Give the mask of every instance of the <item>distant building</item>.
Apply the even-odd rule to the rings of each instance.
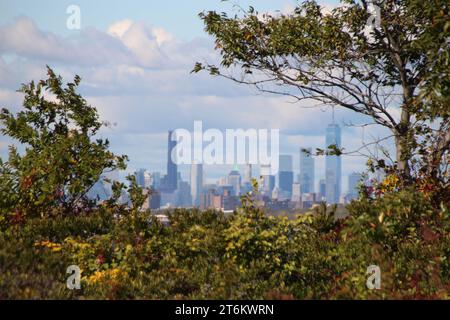
[[[175,192],[171,192],[161,191],[160,194],[161,201],[160,202],[160,206],[166,208],[170,208],[177,207],[177,199],[176,194]]]
[[[246,163],[244,171],[243,184],[250,183],[251,185],[252,175],[252,165],[248,163]]]
[[[146,170],[142,168],[135,172],[135,176],[137,185],[142,188],[145,188],[145,174]]]
[[[226,190],[230,190],[230,194],[232,191],[232,186],[225,184],[223,185],[218,185],[216,189],[217,193],[223,195],[225,191]]]
[[[169,131],[168,134],[168,142],[167,165],[167,175],[165,176],[163,188],[165,192],[173,192],[176,190],[177,186],[177,166],[173,160],[172,158],[172,154],[173,150],[176,146],[176,140],[171,140],[176,138],[172,137],[173,131]]]
[[[223,205],[223,196],[221,195],[215,194],[211,200],[212,200],[211,207],[212,208],[216,210],[222,210],[224,206]]]
[[[279,188],[275,186],[275,187],[272,192],[271,196],[272,200],[273,198],[274,200],[279,198],[279,194],[280,192]]]
[[[290,210],[292,206],[292,204],[289,200],[285,200],[271,199],[268,197],[264,197],[263,200],[263,204],[266,209],[270,211],[268,212],[285,211]]]
[[[148,190],[143,190],[144,194],[148,195],[147,196],[142,207],[142,209],[146,210],[148,209],[157,210],[160,208],[161,204],[161,196],[158,190],[150,189]]]
[[[235,196],[239,196],[241,192],[241,178],[240,174],[237,170],[233,170],[229,173],[228,178],[228,184],[232,186],[233,188],[233,195]]]
[[[87,194],[87,198],[93,200],[95,200],[101,202],[109,199],[112,195],[112,190],[111,183],[105,181],[106,176],[102,175],[100,178],[89,191]]]
[[[299,182],[301,186],[302,193],[308,193],[315,192],[314,188],[315,174],[315,166],[314,159],[311,154],[312,150],[311,148],[304,148],[300,147],[300,171]]]
[[[260,188],[263,194],[268,196],[271,197],[273,190],[275,186],[275,176],[271,175],[271,169],[270,165],[261,165],[260,170],[260,174],[262,178],[261,184]]]
[[[348,189],[349,187],[348,194],[348,200],[350,200],[357,199],[359,190],[358,188],[360,183],[362,182],[362,176],[360,173],[352,172],[348,177]]]
[[[227,181],[227,177],[220,177],[218,181],[217,180],[217,185],[220,186],[224,186],[228,184]]]
[[[279,183],[278,183],[280,191],[283,191],[289,194],[289,198],[292,193],[293,177],[293,173],[292,156],[290,155],[280,155],[279,160]]]
[[[153,172],[152,175],[152,187],[155,189],[160,189],[161,183],[161,177],[160,172]]]
[[[208,184],[203,184],[203,190],[212,190],[210,189],[216,190],[218,188],[216,184],[210,183]]]
[[[193,163],[191,166],[191,187],[192,205],[196,206],[200,206],[200,196],[203,190],[203,165],[201,164]]]
[[[222,208],[224,211],[233,210],[241,206],[240,198],[237,196],[233,196],[230,189],[225,189],[222,198]]]
[[[152,175],[146,170],[144,173],[144,188],[151,188],[152,186]]]
[[[152,190],[151,191],[149,197],[149,205],[150,209],[155,210],[159,209],[161,205],[161,195],[159,191],[154,189]]]
[[[209,209],[222,210],[223,206],[223,196],[217,193],[215,189],[208,189],[208,191],[203,193],[202,192],[200,203],[200,209],[205,210],[205,209]]]
[[[177,206],[182,207],[188,207],[192,206],[192,201],[190,184],[188,182],[179,180],[177,190],[175,191],[176,195],[176,200]]]
[[[252,165],[248,163],[248,164],[245,165],[244,174],[241,187],[241,194],[245,194],[253,190],[252,181]]]
[[[290,201],[292,196],[292,193],[287,191],[282,190],[277,187],[275,187],[272,193],[272,199],[276,199],[280,201],[282,201],[286,200]]]
[[[338,203],[340,198],[341,192],[341,173],[342,167],[341,160],[341,156],[333,155],[326,155],[326,198],[327,202],[332,203]],[[335,124],[333,118],[333,122],[327,126],[326,131],[326,150],[331,145],[335,145],[336,147],[341,148],[341,131],[339,125]]]
[[[131,203],[128,192],[126,190],[122,189],[121,194],[118,200],[118,203],[129,206],[131,205]]]
[[[326,180],[324,179],[320,179],[319,182],[319,195],[318,200],[322,201],[325,200],[326,200]]]
[[[300,183],[294,183],[293,186],[291,201],[293,202],[300,203],[301,201],[301,187]]]
[[[212,201],[211,198],[211,197],[215,195],[215,191],[214,189],[210,189],[205,192],[203,192],[200,196],[200,201],[199,208],[202,210],[209,209]]]
[[[245,194],[253,190],[253,187],[251,183],[247,182],[245,183],[241,186],[241,194]]]
[[[314,193],[305,193],[303,194],[302,195],[302,208],[307,209],[307,208],[311,208],[316,202],[316,194]]]

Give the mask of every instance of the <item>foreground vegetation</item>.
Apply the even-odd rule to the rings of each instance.
[[[344,219],[334,220],[332,211],[320,210],[291,220],[266,216],[261,209],[255,207],[250,196],[244,197],[245,207],[227,217],[218,211],[176,210],[170,214],[170,226],[163,226],[148,212],[104,205],[89,213],[51,218],[35,218],[2,229],[0,236],[0,299],[28,298],[173,299],[337,299],[345,298],[448,299],[450,238],[448,213],[445,208],[434,210],[422,194],[411,190],[386,194],[377,200],[360,199],[348,207],[352,215]],[[82,271],[81,290],[69,290],[66,286],[66,268],[70,265],[78,265]],[[381,269],[381,290],[369,290],[366,286],[368,265],[378,265]]]

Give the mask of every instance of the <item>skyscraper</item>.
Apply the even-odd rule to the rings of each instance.
[[[319,182],[319,195],[318,199],[321,200],[321,201],[326,199],[326,180],[324,179],[320,179]]]
[[[348,192],[348,196],[349,200],[356,199],[358,196],[358,187],[362,179],[362,175],[360,173],[352,172],[348,177],[348,188],[349,188]]]
[[[248,162],[245,166],[243,181],[244,185],[246,183],[251,183],[252,175],[252,165],[249,163]]]
[[[203,190],[203,168],[202,164],[193,163],[191,166],[191,190],[192,204],[195,206],[200,206],[200,196]]]
[[[151,173],[146,170],[144,173],[144,186],[145,188],[149,188],[152,187],[152,177]]]
[[[144,169],[139,169],[136,173],[135,171],[136,182],[139,187],[144,188],[145,186],[145,176],[146,170]]]
[[[315,173],[315,166],[314,159],[311,154],[312,150],[311,148],[304,148],[300,147],[300,179],[299,181],[302,194],[303,193],[314,193],[315,189],[314,187]]]
[[[342,168],[341,161],[341,157],[336,155],[326,155],[326,198],[327,202],[332,203],[338,203],[340,198],[341,190],[341,172]],[[333,122],[327,126],[326,131],[326,144],[325,148],[328,150],[329,145],[334,145],[339,148],[341,148],[341,131],[339,125],[334,123],[334,117]]]
[[[252,182],[251,184],[252,178],[252,164],[248,163],[245,165],[241,188],[241,194],[244,194],[248,192],[252,191]]]
[[[169,131],[168,134],[168,150],[167,171],[167,175],[165,189],[169,192],[173,192],[177,187],[177,166],[174,162],[172,158],[172,151],[175,147],[176,145],[176,141],[172,139],[172,135],[173,131]]]
[[[236,168],[230,172],[228,176],[228,184],[232,186],[233,188],[233,195],[235,196],[239,196],[241,191],[241,177],[239,171],[236,170]]]
[[[145,169],[140,169],[134,173],[136,180],[137,185],[142,188],[148,188],[152,187],[152,175]]]
[[[152,190],[152,191],[149,196],[149,205],[150,209],[159,209],[161,204],[161,195],[158,190]]]
[[[271,197],[273,190],[275,186],[275,176],[271,174],[271,166],[269,165],[261,165],[260,168],[260,175],[262,178],[261,186],[260,187],[263,193]]]
[[[185,181],[179,180],[178,183],[177,189],[175,192],[177,205],[181,207],[190,207],[192,204],[191,191],[189,183]]]
[[[160,189],[161,181],[161,177],[160,172],[153,172],[152,175],[152,187],[155,189]]]
[[[292,193],[293,177],[292,160],[292,156],[290,155],[280,155],[279,160],[279,189],[289,194],[290,196]]]
[[[301,185],[298,183],[294,183],[293,186],[293,190],[292,194],[291,201],[294,202],[298,203],[301,202]]]
[[[100,178],[87,193],[87,197],[92,200],[100,201],[104,201],[108,199],[112,196],[112,190],[111,183],[105,181],[106,176],[102,174]]]

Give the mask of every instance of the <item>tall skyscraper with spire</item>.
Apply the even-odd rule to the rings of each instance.
[[[332,203],[338,203],[341,193],[341,182],[342,170],[341,157],[336,155],[326,155],[326,178],[325,176],[326,183],[326,198],[327,202]],[[338,148],[341,148],[341,130],[339,125],[335,123],[334,116],[334,108],[333,110],[332,123],[329,124],[326,129],[326,150],[330,145],[334,145]]]

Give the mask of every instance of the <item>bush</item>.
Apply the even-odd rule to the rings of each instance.
[[[324,299],[399,298],[406,299],[429,298],[448,299],[449,272],[448,251],[450,247],[448,213],[446,209],[436,210],[430,207],[420,194],[412,190],[404,190],[371,200],[361,199],[349,205],[350,216],[339,220],[329,219],[324,211],[307,213],[293,220],[267,216],[250,201],[230,217],[217,212],[179,209],[169,214],[170,226],[163,226],[148,212],[140,212],[133,216],[129,214],[114,217],[109,208],[100,208],[87,215],[27,220],[23,226],[12,226],[0,235],[0,298],[69,298],[134,299],[139,298],[162,299],[259,299],[264,298],[287,299]],[[82,290],[69,290],[65,288],[66,268],[74,263],[82,269]],[[380,290],[366,289],[367,267],[373,264],[381,267],[382,281]]]

